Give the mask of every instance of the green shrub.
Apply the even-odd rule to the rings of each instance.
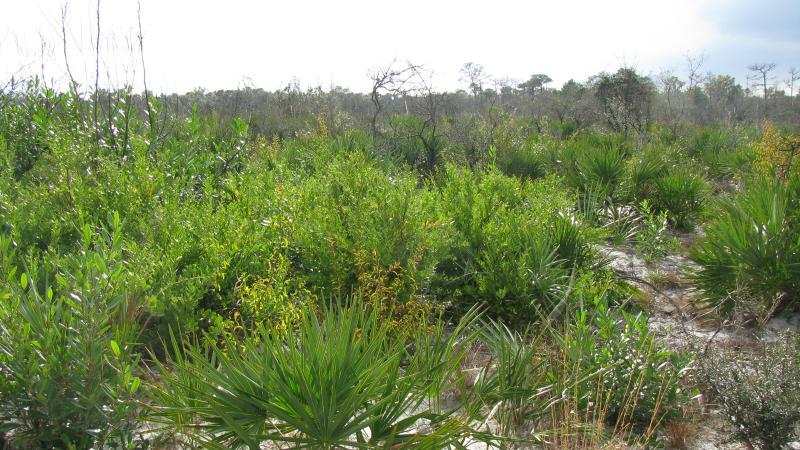
[[[591,188],[597,189],[602,188],[608,196],[613,196],[624,172],[624,166],[627,153],[622,142],[609,137],[593,133],[582,135],[562,144],[557,141],[547,143],[543,150],[543,157],[554,170],[565,176],[568,184],[581,192],[587,191]]]
[[[723,313],[730,314],[736,309],[737,293],[742,293],[742,301],[755,301],[764,310],[773,312],[776,306],[797,306],[800,284],[800,204],[797,199],[800,192],[800,178],[796,177],[785,184],[776,178],[757,178],[748,183],[747,188],[733,197],[721,201],[714,219],[706,228],[707,237],[700,241],[692,252],[692,258],[700,266],[693,276],[695,281],[705,294],[703,299],[708,305],[720,308]]]
[[[579,408],[594,411],[587,417],[594,417],[598,414],[616,429],[627,429],[628,424],[653,432],[664,420],[680,416],[682,406],[688,401],[689,395],[681,384],[685,370],[691,360],[686,355],[671,352],[657,342],[647,326],[647,318],[641,314],[633,315],[620,308],[610,307],[606,296],[594,297],[590,309],[579,310],[561,335],[557,335],[557,340],[566,359],[562,366],[555,366],[554,371],[563,371],[574,379],[576,392],[574,400]],[[562,378],[566,375],[554,373],[553,378]]]
[[[444,163],[444,139],[436,131],[429,121],[425,120],[418,116],[406,114],[407,115],[395,115],[390,118],[392,133],[386,136],[386,146],[388,150],[388,155],[394,160],[414,168],[427,175],[432,175],[437,168]]]
[[[547,391],[549,382],[544,367],[546,361],[541,355],[543,344],[527,330],[521,333],[513,331],[501,324],[490,321],[483,329],[481,340],[492,354],[491,367],[483,367],[474,389],[487,410],[496,410],[494,417],[499,424],[497,433],[502,436],[525,438],[529,431],[524,425],[547,414],[547,404],[553,399],[541,393]]]
[[[542,178],[545,174],[544,166],[539,157],[531,147],[512,147],[503,151],[498,151],[496,155],[496,159],[495,163],[497,168],[506,175],[518,177],[522,179],[535,180],[533,179]]]
[[[648,200],[654,197],[656,190],[656,184],[657,180],[664,176],[669,169],[663,155],[664,148],[653,147],[653,148],[645,149],[641,154],[629,161],[627,168],[626,185],[627,189],[627,197],[631,200],[638,203],[644,200]]]
[[[236,299],[234,306],[235,311],[232,315],[236,319],[234,323],[247,329],[263,326],[273,329],[280,333],[290,333],[294,331],[302,319],[306,308],[314,309],[316,305],[316,297],[295,279],[291,278],[289,262],[283,254],[279,253],[268,262],[268,276],[254,280],[243,279],[235,289]]]
[[[621,245],[636,239],[639,232],[642,219],[635,209],[626,205],[616,205],[612,202],[607,202],[606,207],[597,213],[597,219],[603,230],[607,238],[611,241],[613,245]]]
[[[755,152],[754,147],[751,143],[752,137],[747,136],[749,130],[739,128],[709,127],[697,129],[687,145],[689,155],[699,160],[708,170],[709,175],[717,179],[730,178],[749,172],[752,164],[755,159]]]
[[[663,211],[657,214],[654,212],[646,200],[639,205],[639,211],[643,218],[640,229],[637,234],[635,248],[648,262],[662,258],[678,248],[679,243],[676,237],[670,237],[667,227],[668,217],[667,212]]]
[[[583,268],[587,267],[595,261],[595,253],[590,243],[591,241],[586,228],[579,222],[577,218],[564,213],[562,213],[552,218],[548,226],[547,234],[550,242],[555,246],[558,259],[565,262],[568,267]]]
[[[579,130],[579,126],[577,122],[570,119],[560,121],[553,121],[554,134],[561,139],[567,139],[575,135]]]
[[[367,161],[364,156],[356,153],[337,159],[294,188],[293,231],[289,243],[289,257],[298,272],[312,291],[345,296],[360,289],[364,275],[375,270],[386,272],[396,266],[403,275],[402,288],[397,290],[398,300],[403,301],[416,294],[424,285],[434,266],[439,228],[433,194],[427,189],[417,187],[417,179],[408,172],[385,173]]]
[[[579,171],[578,174],[581,178],[579,182],[578,186],[584,186],[593,184],[598,185],[605,186],[609,193],[613,193],[620,181],[624,171],[624,155],[622,150],[616,147],[607,148],[599,147],[585,149],[578,158],[577,163]]]
[[[581,224],[565,217],[552,224],[551,220],[568,210],[573,201],[567,193],[559,187],[555,179],[549,178],[530,183],[523,183],[495,172],[479,173],[449,167],[442,183],[443,219],[453,224],[448,229],[446,253],[440,259],[432,285],[433,293],[445,302],[449,301],[456,311],[468,309],[476,304],[486,303],[488,315],[513,323],[523,323],[536,317],[542,312],[548,313],[558,293],[566,287],[570,270],[578,264],[589,264],[591,239]]]
[[[152,386],[151,395],[155,402],[150,419],[164,424],[205,448],[226,448],[246,446],[254,450],[267,442],[325,449],[361,447],[368,448],[447,448],[474,433],[471,417],[458,407],[441,409],[441,397],[446,391],[463,386],[464,376],[458,369],[475,337],[473,327],[476,315],[470,312],[445,338],[445,326],[441,324],[429,334],[419,335],[410,347],[402,340],[393,340],[388,328],[366,304],[356,301],[347,309],[327,308],[320,317],[307,313],[300,326],[298,336],[277,333],[262,329],[248,336],[238,352],[239,344],[231,342],[224,346],[176,348],[170,366],[161,365],[162,384]],[[427,428],[418,427],[418,421],[426,422]]]
[[[492,138],[491,124],[481,114],[464,114],[446,118],[446,158],[448,162],[472,168],[484,167]]]
[[[138,275],[147,280],[148,311],[154,318],[146,337],[158,341],[158,334],[164,335],[169,327],[187,333],[210,327],[212,323],[232,319],[226,314],[235,311],[235,289],[247,279],[274,277],[268,262],[285,251],[285,241],[292,231],[292,207],[270,173],[260,177],[250,175],[233,177],[217,189],[209,183],[199,189],[197,197],[183,199],[177,194],[164,193],[156,214],[148,215],[140,219],[144,225],[140,237],[127,243],[130,258]]]
[[[754,354],[719,350],[713,347],[699,361],[697,376],[699,382],[706,386],[712,396],[710,400],[722,407],[725,417],[735,424],[734,435],[754,447],[778,450],[796,438],[796,426],[800,418],[800,338],[787,333],[773,343],[761,342]]]
[[[135,300],[138,288],[130,284],[122,253],[118,217],[110,233],[96,239],[86,226],[81,254],[64,261],[53,288],[42,288],[37,284],[43,282],[22,274],[17,283],[14,269],[5,275],[6,287],[0,290],[3,306],[0,312],[0,428],[12,436],[14,446],[20,448],[132,448],[135,433],[138,403],[135,397],[141,380],[133,374],[137,367],[136,341],[137,335]]]
[[[691,172],[685,168],[677,168],[655,181],[655,190],[653,197],[652,205],[656,211],[666,211],[671,222],[678,228],[690,229],[694,220],[702,210],[706,200],[707,190],[706,183],[702,177]]]
[[[542,314],[547,314],[557,302],[559,295],[567,288],[569,271],[566,267],[566,262],[558,258],[558,246],[545,236],[544,230],[523,229],[532,225],[512,221],[514,216],[502,216],[496,217],[503,222],[490,224],[487,228],[487,237],[492,244],[485,246],[476,258],[477,272],[474,276],[476,287],[473,298],[465,299],[468,303],[461,308],[473,304],[479,299],[486,302],[489,314],[501,318],[509,323],[517,325],[533,320]]]

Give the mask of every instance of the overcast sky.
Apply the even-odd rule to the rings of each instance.
[[[800,0],[626,0],[492,1],[408,0],[391,2],[376,0],[319,1],[315,0],[254,1],[236,0],[141,0],[145,61],[149,88],[159,91],[185,92],[200,86],[212,90],[246,85],[275,90],[296,78],[303,87],[340,85],[359,92],[369,89],[368,70],[396,60],[423,64],[437,74],[437,85],[446,90],[460,87],[458,70],[468,60],[482,64],[493,77],[524,80],[534,73],[550,74],[557,86],[569,79],[583,80],[601,71],[613,71],[625,64],[651,76],[668,69],[686,78],[685,54],[705,57],[704,71],[734,75],[744,85],[749,63],[776,62],[775,81],[785,80],[789,67],[800,67]],[[61,83],[66,79],[61,32],[62,7],[67,4],[67,55],[73,75],[81,82],[94,79],[95,0],[1,0],[0,31],[0,81],[18,72],[41,74],[43,61],[45,77]],[[141,89],[141,65],[137,39],[137,0],[100,0],[101,79],[115,85],[130,83]]]

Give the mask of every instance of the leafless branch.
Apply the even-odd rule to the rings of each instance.
[[[143,46],[143,38],[141,14],[141,2],[137,1],[138,40],[142,66],[144,94],[149,126],[152,131],[155,131],[154,126],[155,125],[154,114],[151,106],[149,93],[147,83],[146,67]]]

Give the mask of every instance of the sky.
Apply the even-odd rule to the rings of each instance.
[[[327,0],[254,1],[238,0],[140,0],[144,64],[138,43],[137,0],[100,0],[100,85],[131,85],[141,90],[144,66],[149,90],[183,93],[198,88],[213,90],[248,86],[274,90],[296,81],[303,87],[338,85],[360,93],[370,89],[369,72],[394,62],[421,64],[434,73],[436,86],[444,91],[467,87],[459,78],[459,69],[467,62],[480,63],[493,78],[523,81],[535,73],[549,74],[557,87],[569,79],[583,80],[602,71],[614,71],[623,65],[653,76],[668,70],[685,79],[687,74],[686,55],[703,60],[703,72],[733,75],[746,86],[747,66],[756,63],[776,63],[774,82],[786,80],[789,68],[800,66],[800,0],[574,0],[544,1],[400,0]],[[97,0],[0,0],[0,86],[13,75],[39,75],[59,87],[68,81],[61,23],[66,24],[66,59],[73,77],[84,86],[94,85]]]

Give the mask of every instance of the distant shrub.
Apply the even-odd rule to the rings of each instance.
[[[575,135],[579,130],[579,126],[576,121],[569,119],[561,121],[553,121],[553,127],[557,134],[561,139],[567,139]]]
[[[482,115],[475,113],[458,115],[446,120],[447,127],[445,133],[447,137],[446,144],[446,152],[448,161],[472,168],[482,166],[486,163],[486,159],[491,142],[492,135],[491,124]]]
[[[435,170],[444,163],[444,140],[426,120],[414,115],[408,114],[404,115],[395,115],[390,118],[392,132],[385,136],[385,145],[388,155],[394,160],[407,165],[427,175],[432,175]]]

